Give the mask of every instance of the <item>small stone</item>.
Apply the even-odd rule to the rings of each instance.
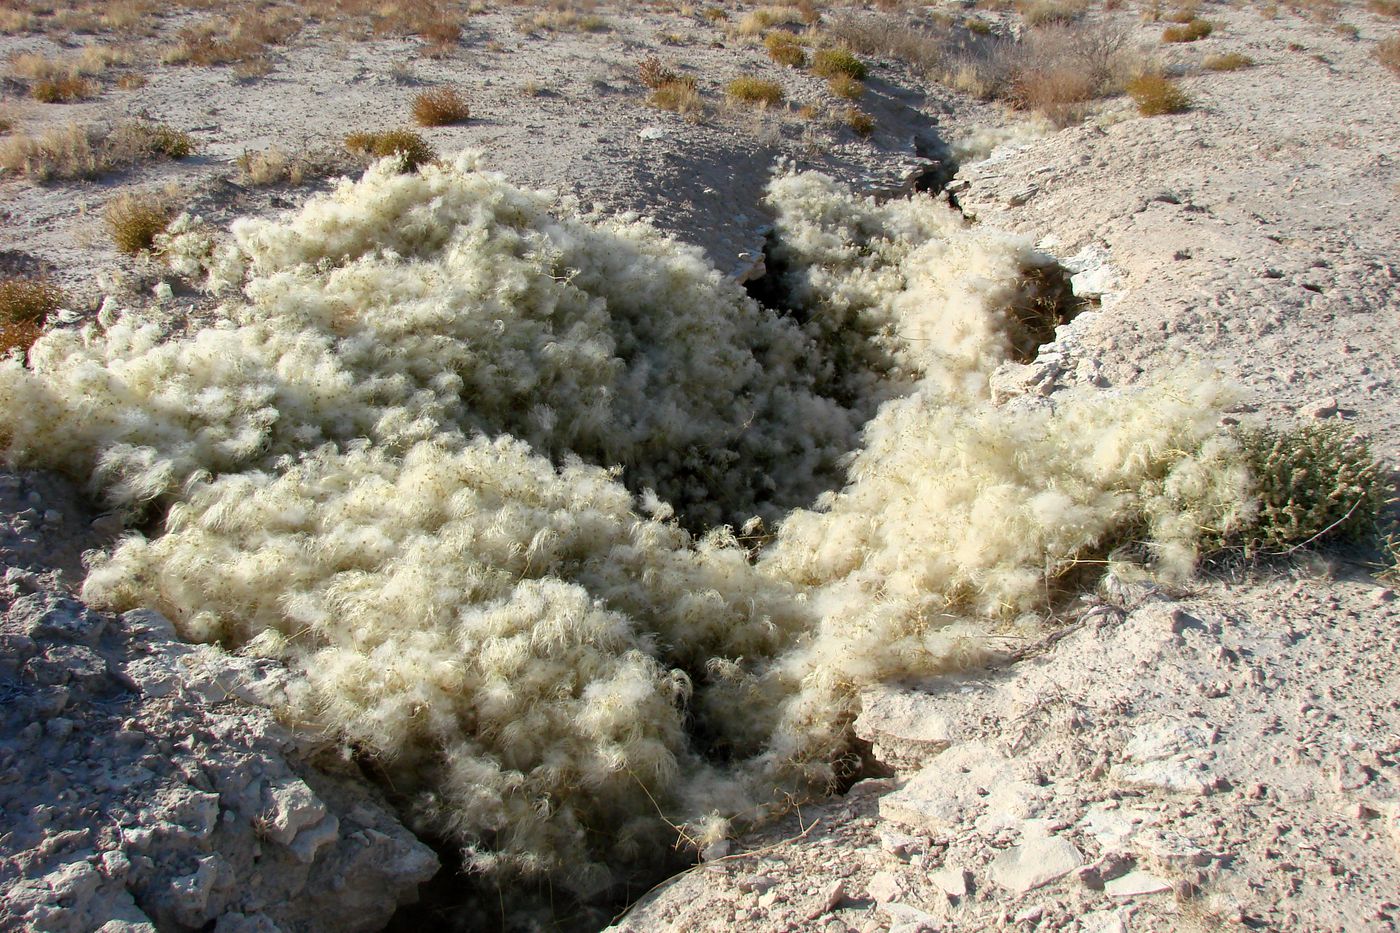
[[[769,875],[756,874],[741,878],[738,883],[739,890],[746,893],[764,894],[777,885],[777,881]]]
[[[836,909],[845,898],[846,894],[844,881],[838,880],[828,886],[820,902],[820,906],[806,916],[808,920],[815,920]]]
[[[960,899],[967,895],[969,885],[968,874],[965,870],[949,866],[945,866],[938,871],[931,873],[928,877],[931,882],[950,898]]]
[[[1332,768],[1332,781],[1334,789],[1339,792],[1344,792],[1357,790],[1369,783],[1372,777],[1370,770],[1363,765],[1349,758],[1339,758]]]
[[[1371,601],[1372,606],[1378,607],[1392,601],[1396,598],[1394,591],[1389,588],[1380,588],[1372,592]]]
[[[1045,913],[1044,906],[1036,905],[1022,910],[1013,917],[1014,921],[1018,923],[1029,924],[1036,924],[1041,920]]]
[[[1338,414],[1340,409],[1336,396],[1329,396],[1319,400],[1310,406],[1307,413],[1314,418],[1320,419],[1332,417]]]
[[[907,858],[927,848],[927,839],[893,831],[880,831],[881,849],[899,858]]]
[[[898,878],[890,872],[881,871],[874,874],[867,885],[867,892],[871,899],[881,904],[896,900],[903,894],[903,889]]]
[[[1105,883],[1105,891],[1109,896],[1124,898],[1153,895],[1172,891],[1172,884],[1145,871],[1135,871]]]

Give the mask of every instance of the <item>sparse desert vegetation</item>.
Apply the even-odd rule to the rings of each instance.
[[[312,752],[294,768],[332,817],[293,834],[263,798],[177,777],[174,794],[220,794],[207,845],[240,875],[163,914],[200,859],[164,871],[165,838],[113,831],[64,836],[79,808],[11,802],[44,782],[0,779],[0,860],[25,876],[0,874],[0,928],[41,925],[13,905],[59,899],[61,870],[87,880],[130,861],[131,898],[157,928],[211,929],[235,914],[300,930],[255,881],[294,859],[312,881],[376,836],[317,781],[373,782],[447,865],[439,889],[395,917],[396,928],[598,927],[662,874],[711,860],[618,929],[872,929],[923,922],[1105,929],[1131,909],[1133,928],[1330,928],[1388,898],[1386,817],[1366,801],[1394,797],[1399,713],[1356,701],[1397,677],[1394,594],[1369,573],[1396,568],[1394,358],[1381,313],[1393,243],[1395,179],[1377,176],[1400,53],[1392,0],[1302,0],[1271,11],[1225,3],[1018,0],[943,6],[889,0],[781,3],[179,0],[0,2],[7,77],[0,111],[0,422],[0,645],[52,580],[37,540],[93,551],[61,598],[105,623],[104,652],[157,607],[207,666],[237,664]],[[90,705],[72,701],[0,770],[86,747]],[[881,737],[878,713],[905,701],[961,728],[946,749]],[[945,830],[901,823],[884,801],[912,785],[931,798],[966,783]],[[1049,838],[1079,865],[1025,896],[1002,873]],[[121,736],[168,736],[182,767],[201,754],[201,734],[145,728],[150,699],[123,685]],[[1144,727],[1186,744],[1165,759],[1188,790],[1138,783]],[[1,726],[50,695],[12,677],[0,650]],[[64,477],[79,505],[48,508],[9,476]],[[131,788],[92,792],[80,770],[61,779],[94,808]],[[1277,884],[1283,863],[1318,869],[1325,886]],[[327,917],[379,889],[341,891],[330,880]],[[984,820],[1013,791],[1029,817]],[[1122,872],[1162,893],[1121,900]],[[841,888],[812,887],[836,856]],[[385,814],[385,839],[413,837]]]
[[[411,172],[436,158],[438,154],[423,137],[412,131],[403,128],[383,131],[355,132],[344,137],[344,144],[349,151],[372,159],[399,157],[404,172]]]
[[[441,87],[423,91],[415,96],[412,106],[412,114],[415,122],[419,125],[425,127],[445,126],[464,122],[470,117],[470,108],[466,100],[457,89],[450,87]]]
[[[1188,95],[1170,78],[1161,74],[1147,73],[1130,80],[1126,87],[1127,92],[1136,104],[1140,113],[1145,116],[1153,116],[1180,113],[1189,109],[1191,101]]]

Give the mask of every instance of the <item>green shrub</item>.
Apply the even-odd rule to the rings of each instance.
[[[1247,549],[1274,552],[1323,541],[1369,542],[1378,539],[1380,516],[1394,494],[1393,484],[1365,442],[1337,423],[1306,424],[1289,430],[1249,429],[1238,433],[1256,488],[1259,513],[1244,536]]]
[[[775,82],[747,76],[732,80],[726,87],[726,93],[733,99],[744,103],[762,106],[775,106],[783,100],[783,89]]]
[[[764,43],[769,55],[775,62],[790,67],[803,67],[806,62],[806,55],[801,45],[793,34],[782,30],[776,30],[768,33],[765,37]]]
[[[841,74],[857,80],[864,80],[868,74],[868,67],[850,52],[844,49],[823,49],[816,52],[813,58],[812,71],[819,76],[831,78]]]

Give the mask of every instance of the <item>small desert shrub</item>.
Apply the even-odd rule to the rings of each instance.
[[[200,66],[212,66],[254,62],[265,58],[268,47],[286,43],[300,30],[301,22],[293,13],[269,8],[265,10],[252,10],[230,21],[222,20],[208,20],[185,27],[177,34],[176,42],[165,50],[161,59],[168,64],[184,64]]]
[[[649,102],[652,106],[684,115],[699,114],[703,109],[703,101],[693,79],[685,78],[676,78],[660,84],[649,97]]]
[[[837,74],[828,80],[828,86],[832,93],[837,96],[852,100],[858,99],[864,94],[865,86],[861,81],[844,74]]]
[[[401,156],[403,172],[411,172],[436,158],[436,153],[429,143],[412,130],[397,129],[388,131],[352,133],[346,136],[344,141],[347,149],[354,153],[378,159],[393,156]]]
[[[122,90],[133,90],[142,88],[148,84],[148,80],[145,75],[138,73],[131,73],[120,76],[116,83],[117,87]]]
[[[1394,18],[1400,18],[1400,0],[1368,0],[1366,7],[1369,11],[1378,15]]]
[[[0,165],[10,171],[21,173],[40,182],[62,179],[90,178],[98,176],[113,166],[102,142],[101,135],[92,129],[73,124],[68,126],[49,130],[40,135],[18,134],[4,140],[0,147]]]
[[[767,107],[779,104],[783,99],[783,92],[781,86],[775,82],[744,75],[731,81],[725,87],[726,94],[733,100],[747,104]]]
[[[791,33],[780,30],[775,30],[770,32],[765,36],[764,43],[770,57],[777,63],[790,67],[803,67],[806,63],[806,54],[799,41]]]
[[[1144,74],[1135,78],[1127,84],[1126,91],[1136,104],[1141,114],[1145,116],[1153,116],[1179,113],[1188,110],[1191,104],[1190,97],[1170,78],[1157,74]]]
[[[144,120],[136,120],[120,124],[114,129],[107,142],[115,157],[125,162],[133,162],[160,157],[179,160],[194,154],[198,147],[194,138],[189,134],[166,125]]]
[[[602,16],[566,10],[562,11],[545,11],[522,17],[516,20],[514,28],[521,33],[530,34],[538,32],[580,32],[595,33],[608,31],[611,27],[608,21]]]
[[[1197,41],[1210,35],[1213,30],[1212,23],[1198,18],[1181,25],[1167,27],[1162,33],[1162,41],[1168,43],[1183,43]]]
[[[426,127],[434,127],[464,122],[470,117],[470,109],[467,102],[454,87],[443,87],[422,91],[415,97],[412,107],[413,118],[418,125]]]
[[[280,148],[274,146],[264,150],[244,152],[235,160],[241,177],[246,183],[261,187],[288,182],[293,185],[300,185],[306,178],[306,164],[302,159],[293,157]]]
[[[868,72],[867,66],[848,50],[842,49],[821,49],[814,53],[811,70],[817,75],[828,78],[843,75],[858,80],[866,79]]]
[[[701,13],[703,17],[713,23],[721,22],[728,19],[728,12],[721,7],[716,6],[712,6],[704,9]]]
[[[1088,6],[1087,0],[1027,0],[1017,6],[1027,26],[1035,27],[1056,24],[1066,24],[1074,22],[1082,18],[1087,10]]]
[[[841,45],[861,54],[895,58],[930,74],[942,64],[952,51],[950,35],[933,31],[896,17],[843,17],[834,18],[826,29],[826,34]]]
[[[173,217],[174,211],[168,202],[160,196],[148,193],[120,194],[108,204],[104,216],[112,241],[118,250],[129,255],[134,255],[151,249],[158,234],[163,233]]]
[[[1381,516],[1396,491],[1386,471],[1371,453],[1367,444],[1341,425],[1319,423],[1299,426],[1288,430],[1250,429],[1240,431],[1239,439],[1256,486],[1258,515],[1244,533],[1247,550],[1275,551],[1330,540],[1372,543],[1379,537]]]
[[[1203,62],[1203,67],[1208,70],[1220,72],[1240,70],[1251,67],[1255,64],[1253,59],[1246,55],[1236,52],[1207,56]]]
[[[13,351],[18,349],[26,352],[43,333],[42,325],[35,322],[26,321],[10,324],[0,322],[0,359],[4,359]]]
[[[801,25],[804,21],[803,11],[795,6],[765,6],[745,14],[734,29],[741,35],[756,36],[764,33],[772,27],[784,25]]]
[[[60,287],[45,277],[9,277],[0,279],[0,325],[41,324],[49,314],[59,309],[64,300],[64,295]]]
[[[79,75],[70,75],[65,77],[42,79],[31,85],[30,93],[34,100],[46,103],[66,103],[90,99],[96,94],[96,86],[89,80]]]
[[[852,107],[846,109],[842,114],[842,122],[858,135],[862,137],[869,137],[876,128],[876,121],[872,116],[859,108]]]
[[[665,85],[679,80],[678,75],[668,67],[656,56],[648,56],[639,62],[637,68],[638,79],[642,85],[650,89],[655,90]]]
[[[1379,42],[1375,48],[1373,53],[1377,60],[1385,67],[1400,76],[1400,33]]]
[[[440,52],[449,50],[460,42],[462,34],[462,29],[460,24],[453,19],[431,19],[420,25],[418,33],[432,51]]]

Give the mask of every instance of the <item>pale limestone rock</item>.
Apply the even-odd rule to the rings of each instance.
[[[1023,893],[1053,882],[1084,864],[1083,857],[1074,844],[1057,836],[1031,837],[998,855],[991,863],[991,878],[999,885],[1016,893]]]

